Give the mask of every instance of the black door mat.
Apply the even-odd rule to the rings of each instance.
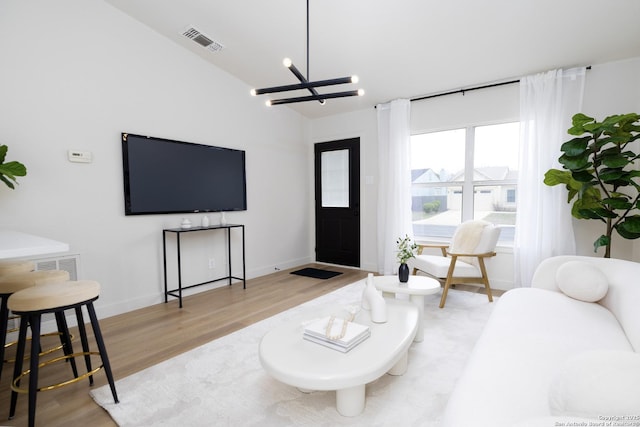
[[[314,278],[319,279],[328,279],[336,276],[342,274],[341,272],[311,268],[302,268],[304,269],[297,270],[290,273],[291,274]]]

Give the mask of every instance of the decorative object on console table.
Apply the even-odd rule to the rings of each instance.
[[[407,264],[407,261],[415,256],[415,252],[418,246],[415,242],[411,242],[411,238],[407,235],[404,237],[397,240],[398,249],[397,256],[400,266],[398,271],[399,281],[403,283],[407,283],[409,276],[409,268]]]
[[[574,200],[571,211],[572,216],[579,219],[597,219],[605,223],[605,233],[594,242],[594,253],[601,247],[605,247],[604,258],[610,258],[611,253],[612,233],[614,228],[620,236],[626,239],[640,239],[640,215],[638,209],[639,196],[637,190],[640,183],[637,169],[634,165],[640,155],[631,151],[636,140],[640,140],[640,114],[632,113],[607,117],[601,122],[580,113],[573,116],[572,126],[568,131],[574,138],[562,144],[561,149],[563,153],[558,160],[564,170],[550,169],[545,174],[544,183],[549,186],[564,184],[568,191],[568,203]]]

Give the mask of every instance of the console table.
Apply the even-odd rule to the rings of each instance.
[[[227,224],[225,225],[215,225],[207,227],[175,228],[163,230],[163,259],[164,273],[165,303],[169,302],[167,297],[172,296],[179,299],[179,307],[182,308],[182,290],[206,284],[224,280],[228,280],[230,286],[232,283],[232,279],[242,280],[243,284],[243,289],[246,289],[245,245],[244,225],[236,224]],[[228,275],[223,277],[191,285],[183,286],[182,282],[180,238],[182,234],[196,232],[214,232],[226,229],[228,260]],[[166,237],[168,233],[174,233],[176,237],[177,265],[177,275],[178,287],[175,289],[168,289],[167,270]],[[231,228],[240,228],[242,235],[242,277],[232,276],[232,270],[231,247]]]

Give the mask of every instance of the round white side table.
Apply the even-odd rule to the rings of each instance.
[[[383,296],[387,297],[391,296],[395,297],[396,294],[408,294],[410,299],[418,308],[419,315],[418,320],[418,329],[414,341],[421,342],[424,338],[424,296],[439,292],[441,288],[440,282],[435,279],[429,277],[410,275],[407,283],[401,283],[397,275],[390,276],[374,276],[373,278],[375,287],[379,290],[383,292]]]

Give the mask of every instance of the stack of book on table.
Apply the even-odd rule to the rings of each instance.
[[[331,321],[332,316],[328,316],[312,322],[305,327],[303,337],[305,339],[328,347],[343,352],[347,352],[362,342],[370,336],[370,331],[369,326],[347,321],[347,320],[336,317]],[[330,330],[327,329],[331,326]]]

